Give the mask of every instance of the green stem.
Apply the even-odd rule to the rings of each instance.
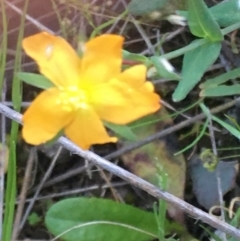
[[[171,52],[163,55],[160,57],[162,57],[169,60],[180,56],[185,54],[185,53],[194,49],[200,46],[205,44],[206,43],[210,41],[207,39],[199,39],[184,47]],[[232,25],[221,30],[222,34],[225,35],[231,32],[240,28],[240,22],[239,22]]]

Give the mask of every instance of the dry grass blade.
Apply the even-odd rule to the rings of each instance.
[[[14,223],[12,238],[14,240],[18,238],[18,236],[20,229],[20,224],[24,207],[24,203],[25,204],[28,187],[31,177],[31,173],[34,161],[36,154],[36,148],[32,148],[30,152],[28,160],[23,183],[21,191],[19,198],[19,202]]]

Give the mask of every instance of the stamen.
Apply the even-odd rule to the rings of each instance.
[[[80,108],[82,108],[86,109],[88,106],[87,101],[87,97],[85,91],[82,90],[75,86],[71,86],[61,90],[61,94],[60,94],[59,98],[56,103],[61,106],[62,109],[71,112],[69,111],[74,111]]]

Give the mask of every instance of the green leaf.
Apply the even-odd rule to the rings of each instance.
[[[61,240],[74,241],[78,240],[91,241],[104,241],[108,240],[115,241],[120,241],[124,240],[129,241],[144,241],[156,239],[158,231],[157,224],[153,213],[146,212],[131,206],[109,200],[93,198],[70,198],[59,202],[52,206],[47,212],[45,220],[46,225],[50,232],[56,236],[61,235]]]
[[[207,43],[192,50],[188,52],[184,55],[182,73],[182,79],[179,83],[172,97],[175,102],[183,100],[187,95],[195,86],[201,79],[206,70],[214,63],[217,58],[219,54],[221,49],[221,45],[220,42],[214,42],[216,43],[208,42]]]
[[[227,27],[229,26],[240,22],[240,21],[239,0],[227,0],[223,1],[222,1],[218,4],[210,8],[209,9],[210,12],[212,16],[218,24],[222,27]],[[182,16],[188,19],[189,13],[186,11],[179,10],[175,11],[181,16]]]
[[[199,141],[205,134],[207,128],[209,124],[209,122],[207,118],[202,128],[196,137],[191,143],[181,150],[178,152],[174,154],[177,155],[178,155],[190,149],[191,148],[195,147]]]
[[[235,213],[233,218],[230,223],[232,226],[239,228],[240,213],[240,209],[239,208],[235,211],[237,212]],[[228,241],[233,241],[234,240],[239,241],[236,239],[231,239]]]
[[[50,88],[54,86],[48,79],[41,75],[37,74],[22,72],[18,72],[20,73],[17,73],[18,78],[25,82],[26,83],[31,85],[42,89],[46,89]]]
[[[149,1],[141,0],[131,0],[131,1],[128,6],[128,9],[131,14],[138,15],[142,15],[147,14],[153,11],[161,9],[163,7],[164,7],[168,0],[153,0]]]
[[[132,132],[131,128],[126,125],[117,125],[112,123],[106,122],[104,122],[104,125],[118,135],[123,138],[130,141],[137,141],[137,138],[133,131]]]
[[[240,139],[240,131],[236,129],[236,128],[229,124],[223,121],[210,113],[209,109],[202,103],[200,103],[200,107],[201,107],[206,116],[208,116],[208,118],[210,118],[215,121],[226,129],[233,135],[239,139]]]
[[[149,60],[146,56],[139,54],[132,53],[125,50],[122,51],[123,59],[126,60],[130,60],[138,62],[147,63],[149,62]]]
[[[209,9],[212,15],[218,23],[219,25],[223,27],[227,27],[233,24],[240,22],[239,0],[229,0],[227,1],[223,1],[218,4],[215,6]]]
[[[188,13],[189,13],[188,17],[188,21],[189,27],[193,35],[203,38],[208,38],[212,41],[221,41],[223,40],[223,36],[221,32],[220,28],[217,22],[215,21],[206,5],[203,0],[199,0],[195,1],[191,0],[188,0]]]
[[[172,69],[168,68],[167,64],[165,64],[165,59],[158,56],[155,56],[151,58],[151,60],[153,64],[156,69],[159,76],[160,77],[161,77],[168,80],[179,80],[182,78],[177,74]]]
[[[240,93],[240,84],[236,84],[236,85],[229,86],[225,85],[216,86],[211,88],[204,89],[200,92],[200,96],[203,97],[217,97],[224,96],[239,95]]]
[[[204,89],[209,88],[215,87],[220,84],[224,83],[229,80],[232,79],[234,79],[240,76],[240,68],[236,68],[214,78],[209,79],[205,81],[205,82],[200,85],[200,88]]]
[[[231,125],[230,125],[216,117],[212,115],[211,118],[226,129],[233,135],[239,139],[240,139],[240,131],[239,131]]]
[[[17,171],[16,162],[16,144],[13,140],[11,143],[9,157],[9,164],[8,169],[6,190],[4,198],[5,198],[4,220],[3,225],[3,231],[2,240],[5,241],[9,241],[11,240],[13,224],[14,220],[15,205],[16,199],[16,169]]]
[[[42,219],[36,212],[32,212],[28,217],[27,219],[30,226],[34,226],[40,223]]]

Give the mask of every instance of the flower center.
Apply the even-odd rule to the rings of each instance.
[[[70,112],[73,111],[78,110],[76,109],[81,108],[86,109],[88,106],[86,92],[82,90],[75,86],[71,86],[69,87],[60,89],[61,92],[58,101],[57,99],[57,104],[61,105],[61,107],[65,110]]]

